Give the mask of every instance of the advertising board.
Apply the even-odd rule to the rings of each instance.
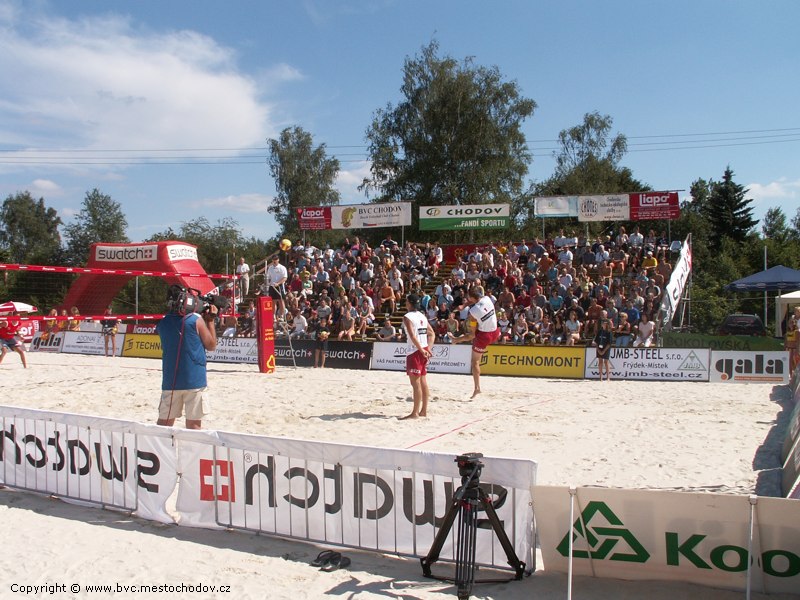
[[[122,350],[122,356],[127,357],[154,358],[161,358],[162,355],[160,339],[158,335],[148,334],[126,334]]]
[[[709,350],[650,348],[612,348],[609,355],[609,362],[612,379],[670,381],[709,381]],[[598,379],[599,375],[595,348],[589,346],[586,350],[585,379]]]
[[[691,582],[714,587],[743,590],[747,584],[747,568],[751,565],[753,590],[770,593],[796,593],[800,588],[800,502],[779,498],[758,497],[754,509],[753,558],[749,557],[749,524],[752,507],[748,496],[701,493],[590,488],[576,488],[574,522],[570,520],[570,493],[567,487],[536,486],[534,490],[539,538],[545,571],[568,571],[570,535],[572,539],[573,571],[575,575],[634,580],[658,580]]]
[[[428,372],[441,373],[456,373],[465,374],[470,372],[471,349],[470,345],[435,344],[431,349],[432,356],[427,365]],[[382,370],[405,371],[407,351],[407,344],[384,342],[376,342],[373,346],[371,369]]]
[[[105,351],[104,337],[101,333],[89,332],[64,332],[64,341],[60,352],[69,353],[91,355],[104,355]],[[116,356],[122,356],[125,335],[116,333]]]
[[[510,212],[510,204],[488,204],[486,205],[427,206],[419,206],[419,231],[505,228],[509,226]]]
[[[512,345],[491,345],[483,356],[481,362],[481,373],[489,375],[502,375],[574,379],[582,379],[584,375],[585,350],[581,347],[516,346]]]
[[[742,352],[712,351],[711,355],[710,376],[710,381],[715,382],[738,383],[753,383],[788,384],[790,375],[788,352],[784,351]]]

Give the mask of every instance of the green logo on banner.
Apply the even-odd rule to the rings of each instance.
[[[594,501],[588,503],[581,516],[574,522],[572,531],[567,533],[557,547],[557,551],[566,558],[569,554],[569,535],[573,535],[573,557],[579,558],[592,558],[592,559],[641,563],[645,563],[651,557],[648,552],[604,502]],[[579,537],[585,538],[590,550],[575,550],[574,543]]]

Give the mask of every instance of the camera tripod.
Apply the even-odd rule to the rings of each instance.
[[[484,464],[478,460],[484,456],[479,453],[468,453],[455,458],[461,477],[461,485],[454,494],[441,527],[434,540],[428,554],[420,560],[425,577],[451,582],[456,585],[458,599],[465,600],[470,597],[474,583],[497,583],[523,579],[525,563],[520,561],[497,515],[490,498],[480,486],[480,474]],[[475,580],[476,565],[475,561],[478,524],[478,511],[483,509],[506,555],[509,565],[515,570],[515,577],[508,579],[489,579]],[[440,553],[449,535],[456,517],[458,518],[455,577],[445,577],[433,575],[431,571],[432,564],[438,561]]]

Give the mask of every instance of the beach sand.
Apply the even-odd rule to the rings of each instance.
[[[778,449],[790,410],[790,390],[785,386],[612,381],[602,382],[484,377],[483,394],[471,401],[472,380],[467,375],[428,375],[432,398],[427,419],[401,421],[396,418],[410,412],[410,385],[402,372],[280,368],[273,375],[261,375],[253,365],[209,364],[209,382],[213,412],[202,424],[210,429],[452,453],[476,452],[538,461],[538,484],[621,487],[768,495],[779,495]],[[55,583],[86,585],[179,585],[230,586],[230,593],[170,594],[174,598],[407,598],[446,598],[455,596],[453,586],[424,579],[417,561],[350,550],[351,568],[324,574],[308,564],[323,547],[240,532],[210,531],[155,524],[112,511],[77,506],[28,493],[2,489],[0,493],[0,521],[4,526],[6,544],[0,556],[0,597],[10,597],[9,586]],[[161,374],[159,360],[29,353],[27,370],[10,354],[0,367],[3,404],[151,422],[155,421]],[[734,599],[744,594],[692,585],[576,578],[573,597],[593,600],[647,597],[651,600],[673,598]],[[566,578],[563,574],[539,572],[519,583],[476,585],[475,598],[566,598]],[[50,596],[57,598],[111,597],[83,591]],[[112,597],[140,598],[149,596],[120,591]]]

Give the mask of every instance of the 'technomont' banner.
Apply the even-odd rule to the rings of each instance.
[[[428,206],[420,206],[419,211],[419,231],[444,230],[483,229],[490,228],[508,228],[510,219],[510,204],[489,204],[485,205]]]

